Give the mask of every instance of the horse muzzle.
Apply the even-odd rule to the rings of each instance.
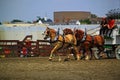
[[[47,36],[45,36],[44,39],[45,40],[49,37]]]

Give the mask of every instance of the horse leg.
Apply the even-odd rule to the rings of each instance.
[[[92,48],[90,48],[91,60],[93,57],[93,53]]]
[[[82,50],[81,59],[80,57],[81,60],[85,58],[85,49]]]
[[[104,47],[102,45],[98,45],[96,46],[98,50],[96,50],[98,51],[94,53],[94,55],[96,59],[100,59],[102,57],[101,54],[104,50]]]
[[[72,49],[72,52],[75,60],[77,60],[77,56],[74,49]]]
[[[85,60],[90,60],[92,57],[92,50],[90,46],[90,43],[89,45],[85,47],[85,53],[86,51],[85,56]]]
[[[80,58],[81,48],[80,46],[77,46],[77,50],[74,49],[74,47],[71,51],[71,53],[72,53],[75,60],[76,60],[78,59],[76,58]],[[78,53],[76,52],[78,49]],[[81,55],[82,55],[82,54],[81,53]],[[79,57],[77,57],[77,56],[78,56]]]
[[[75,53],[78,61],[79,59],[80,61],[80,56],[81,52],[79,52],[77,47],[75,45],[74,47]]]
[[[69,61],[71,54],[73,54],[73,49],[67,49],[66,54],[67,52],[67,58],[64,59],[64,61]]]
[[[71,54],[73,54],[72,51],[74,49],[67,49],[67,59],[70,59]]]
[[[91,60],[92,56],[92,49],[90,48],[86,50],[86,55],[85,60]]]
[[[50,54],[49,59],[51,61],[53,57],[53,55],[61,46],[60,42],[59,44],[58,42],[57,44],[52,50]],[[59,56],[59,62],[61,59],[60,54]]]
[[[85,52],[85,60],[89,60],[89,49],[86,49]]]
[[[103,56],[104,48],[103,46],[98,46],[99,54],[101,58]]]
[[[89,60],[91,57],[91,46],[90,48],[91,43],[89,41],[85,41],[84,44],[85,56],[85,60]]]

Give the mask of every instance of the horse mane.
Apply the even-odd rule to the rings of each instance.
[[[63,34],[67,35],[68,34],[73,34],[73,31],[70,29],[69,28],[65,28],[63,31]]]
[[[49,30],[53,33],[55,33],[57,32],[53,29],[51,29]]]
[[[56,33],[56,31],[54,29],[47,27],[47,31],[49,32]]]

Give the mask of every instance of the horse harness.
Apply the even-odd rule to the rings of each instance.
[[[70,47],[71,45],[76,45],[68,42],[65,42],[65,36],[57,33],[56,34],[55,40],[53,41],[50,39],[50,41],[49,41],[50,43],[62,42],[62,46],[58,50],[64,47],[63,47],[65,44],[70,44],[66,48]],[[61,36],[63,38],[63,41],[59,40],[59,36]],[[65,49],[65,48],[64,49]]]
[[[93,44],[94,42],[94,36],[89,36],[92,37],[92,41],[86,40],[87,36],[87,34],[85,32],[81,41],[82,44],[83,42],[87,41]]]

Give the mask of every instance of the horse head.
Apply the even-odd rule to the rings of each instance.
[[[69,34],[73,34],[73,31],[71,29],[67,28],[66,27],[63,31],[64,36],[65,35]]]
[[[81,41],[84,36],[84,31],[80,29],[75,29],[74,32],[76,39]]]
[[[44,32],[44,36],[45,34],[44,40],[48,39],[49,37],[52,41],[54,39],[56,35],[56,31],[55,30],[48,27],[47,27],[45,31]]]

